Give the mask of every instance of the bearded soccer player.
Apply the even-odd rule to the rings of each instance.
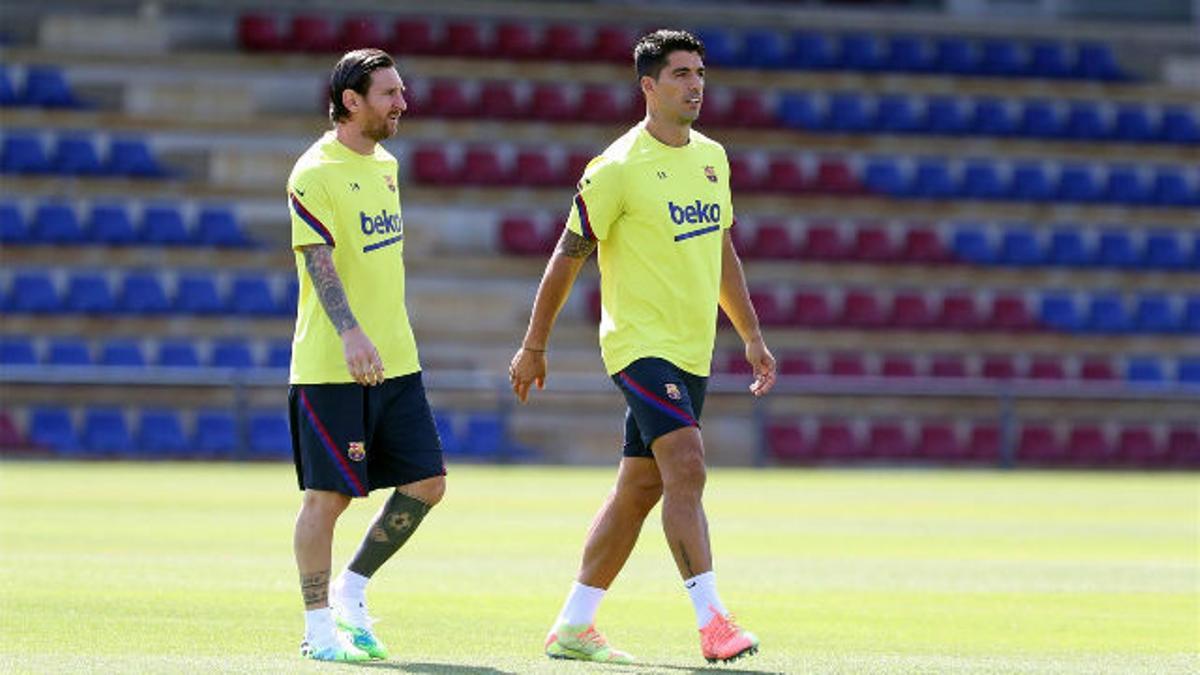
[[[388,657],[386,649],[373,632],[364,591],[372,575],[408,540],[431,507],[441,499],[445,486],[442,450],[422,382],[416,346],[404,302],[403,229],[395,158],[378,143],[396,134],[399,117],[406,109],[403,83],[389,54],[368,48],[344,54],[331,73],[329,86],[331,129],[298,159],[287,186],[300,288],[289,388],[290,419],[296,472],[304,500],[295,524],[294,549],[306,611],[302,656],[321,661],[358,661]],[[371,490],[394,488],[350,562],[330,589],[332,537],[337,519],[355,497],[366,497]]]
[[[699,425],[713,350],[718,305],[724,309],[745,344],[745,355],[755,375],[749,391],[756,397],[768,393],[775,381],[775,360],[765,344],[729,230],[733,224],[728,163],[724,147],[691,128],[701,110],[705,73],[702,42],[684,31],[661,30],[641,38],[634,51],[636,71],[647,105],[646,118],[614,142],[586,166],[564,231],[542,277],[525,337],[510,366],[510,378],[516,398],[525,403],[532,385],[543,387],[547,371],[546,351],[552,326],[586,258],[597,248],[601,279],[600,345],[606,369],[627,401],[624,448],[615,486],[594,519],[586,540],[580,572],[544,645],[549,657],[630,664],[634,657],[609,645],[593,625],[598,605],[631,553],[647,513],[662,499],[662,525],[678,569],[694,607],[703,656],[710,662],[727,662],[758,650],[759,639],[736,624],[718,595],[702,494],[707,474]]]

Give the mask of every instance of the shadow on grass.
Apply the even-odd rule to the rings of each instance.
[[[416,662],[406,663],[382,661],[384,662],[367,662],[356,664],[362,667],[377,669],[401,670],[408,673],[417,673],[433,675],[520,675],[515,672],[480,666],[468,666],[449,664]]]
[[[675,671],[697,675],[787,675],[781,671],[748,669],[716,666],[696,667],[662,664],[646,664],[647,667],[669,671]]]

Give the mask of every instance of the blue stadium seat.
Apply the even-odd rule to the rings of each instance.
[[[233,280],[229,297],[228,307],[230,311],[236,314],[253,316],[275,314],[278,309],[272,293],[269,278],[251,273],[244,273],[236,276]]]
[[[270,459],[290,459],[293,455],[291,436],[287,417],[276,411],[262,411],[251,414],[249,421],[249,444],[252,455],[257,458]]]
[[[1127,359],[1125,378],[1129,383],[1144,384],[1164,384],[1166,379],[1160,359],[1154,356],[1135,356]]]
[[[265,366],[269,368],[290,368],[291,356],[292,340],[273,340],[268,344],[267,357]]]
[[[1017,44],[1009,40],[1000,39],[984,40],[978,67],[980,73],[985,75],[1005,77],[1010,77],[1020,75],[1024,69],[1023,65],[1024,61]]]
[[[27,68],[22,98],[25,103],[33,106],[57,108],[78,108],[83,107],[82,101],[73,93],[62,72],[58,67],[47,65],[34,65]]]
[[[779,99],[776,116],[784,126],[794,129],[816,130],[822,128],[823,120],[810,94],[806,92],[789,91],[782,94]]]
[[[907,133],[914,132],[921,126],[910,97],[900,94],[887,94],[878,99],[874,121],[872,126],[881,133]]]
[[[52,171],[62,176],[96,176],[104,173],[104,168],[95,147],[93,138],[89,134],[77,132],[73,133],[65,133],[59,136],[51,159]]]
[[[1042,294],[1039,310],[1039,316],[1041,323],[1053,329],[1068,332],[1080,332],[1084,326],[1083,320],[1079,313],[1076,301],[1070,293],[1062,291],[1047,291]]]
[[[1092,101],[1073,101],[1069,108],[1067,118],[1062,130],[1062,135],[1068,138],[1084,140],[1093,140],[1107,137],[1107,129],[1100,112],[1099,105]]]
[[[1101,187],[1094,178],[1092,168],[1086,165],[1078,164],[1067,164],[1062,167],[1059,177],[1056,198],[1060,201],[1090,203],[1100,201],[1103,196],[1103,192]]]
[[[78,244],[85,241],[84,232],[80,224],[73,207],[66,203],[55,201],[50,201],[38,204],[34,215],[30,234],[33,240],[44,243],[59,244]]]
[[[26,336],[6,335],[0,337],[0,365],[36,365],[38,361],[36,351],[32,339]]]
[[[1051,235],[1047,261],[1050,265],[1074,267],[1087,266],[1093,262],[1085,244],[1082,233],[1076,227],[1062,226],[1054,229]]]
[[[1132,323],[1124,308],[1123,298],[1117,292],[1097,292],[1090,297],[1088,316],[1086,325],[1091,332],[1106,333],[1125,333],[1133,328]]]
[[[146,141],[136,138],[118,138],[111,141],[106,169],[110,175],[149,178],[155,178],[166,177],[169,172],[155,158]]]
[[[153,272],[143,271],[132,271],[125,274],[122,280],[118,298],[118,306],[121,311],[132,314],[145,315],[163,314],[170,311],[171,304],[157,274]]]
[[[200,367],[200,361],[195,344],[187,339],[164,339],[159,341],[157,349],[156,365],[161,367],[184,368]]]
[[[140,236],[143,241],[153,244],[168,245],[188,245],[192,240],[179,209],[172,205],[154,205],[146,208],[143,213]]]
[[[840,92],[832,95],[829,100],[824,120],[823,127],[831,131],[846,132],[860,132],[868,130],[871,125],[871,120],[866,111],[862,96],[856,93],[846,92]]]
[[[196,450],[199,456],[209,458],[226,458],[235,455],[241,447],[237,422],[232,413],[224,410],[201,410],[196,414],[195,426],[190,447]]]
[[[62,306],[52,278],[47,272],[40,270],[27,270],[14,274],[8,297],[5,304],[6,308],[17,312],[40,313],[53,313],[62,311]]]
[[[973,134],[992,136],[1010,136],[1015,132],[1016,126],[1009,113],[1007,105],[1003,100],[992,97],[980,97],[975,100],[972,116],[970,122],[970,129]]]
[[[1186,296],[1184,311],[1181,327],[1182,332],[1193,335],[1200,335],[1200,294]]]
[[[45,362],[49,365],[64,366],[88,366],[92,364],[92,360],[89,347],[86,341],[80,337],[70,336],[59,336],[49,340]]]
[[[1191,192],[1188,186],[1187,181],[1182,170],[1174,167],[1159,167],[1155,175],[1152,190],[1152,198],[1154,202],[1162,206],[1189,206],[1200,202]]]
[[[969,128],[968,121],[962,112],[957,98],[950,96],[934,96],[927,99],[925,113],[920,128],[928,133],[944,135],[960,135],[966,133]]]
[[[1100,234],[1096,257],[1096,264],[1100,266],[1130,269],[1138,267],[1141,259],[1130,233],[1124,230],[1106,230]]]
[[[1060,121],[1052,103],[1041,99],[1032,99],[1024,102],[1017,128],[1019,135],[1027,137],[1048,139],[1062,136]]]
[[[165,408],[151,408],[141,410],[137,447],[143,457],[170,458],[183,456],[188,446],[179,412]]]
[[[950,174],[949,167],[943,159],[922,159],[917,164],[910,192],[912,196],[920,198],[939,199],[946,199],[955,196],[955,186]]]
[[[51,165],[42,142],[38,135],[26,132],[7,132],[4,138],[3,144],[0,148],[0,173],[11,173],[27,175],[32,175],[48,173],[51,169]]]
[[[867,33],[847,33],[839,37],[836,64],[845,69],[864,71],[875,71],[881,69],[882,61],[874,36]]]
[[[20,101],[10,73],[8,69],[4,64],[0,64],[0,107],[5,107],[18,105]]]
[[[741,65],[740,50],[736,36],[728,29],[716,27],[704,27],[696,30],[695,34],[705,46],[705,62],[716,66],[735,67]]]
[[[299,282],[297,278],[293,276],[287,279],[284,288],[283,293],[277,306],[277,314],[284,316],[295,316],[298,302],[299,290]]]
[[[1035,77],[1057,79],[1069,77],[1071,73],[1065,49],[1060,42],[1036,42],[1031,46],[1030,55],[1025,71],[1028,76]]]
[[[921,39],[911,35],[893,35],[887,39],[887,46],[881,65],[884,70],[896,72],[908,72],[912,73],[925,72],[930,69],[929,57],[925,53]]]
[[[963,198],[988,200],[1004,198],[1005,191],[996,168],[992,162],[981,160],[972,160],[967,162],[963,172],[963,178],[959,193]]]
[[[796,31],[790,35],[787,62],[789,66],[796,69],[811,70],[821,70],[833,67],[834,61],[832,50],[825,36],[821,34],[803,31]]]
[[[462,447],[454,427],[452,417],[448,414],[441,411],[435,410],[433,414],[435,426],[442,446],[443,451],[446,455],[453,456],[458,455],[462,453]]]
[[[216,281],[211,275],[203,273],[184,273],[179,276],[174,302],[175,311],[187,314],[218,314],[224,312],[225,308],[217,289]]]
[[[59,406],[47,405],[34,408],[30,411],[28,439],[35,446],[46,448],[63,455],[74,455],[79,453],[82,449],[68,409]]]
[[[30,235],[22,213],[17,204],[11,201],[2,201],[0,205],[0,244],[22,244],[29,241]]]
[[[138,341],[130,338],[113,338],[103,342],[99,364],[109,366],[134,367],[144,367],[146,362]]]
[[[96,407],[85,410],[83,433],[83,446],[91,454],[101,456],[126,455],[132,453],[134,446],[123,412],[119,408],[111,407]]]
[[[935,44],[935,53],[932,64],[932,70],[936,72],[959,75],[969,75],[977,73],[977,66],[971,43],[964,39],[947,37],[938,39]]]
[[[210,365],[214,367],[245,369],[253,368],[255,364],[251,349],[245,340],[241,338],[223,338],[214,341]]]
[[[743,65],[751,68],[768,69],[778,69],[786,66],[788,59],[788,48],[784,35],[772,29],[755,29],[747,32],[744,37],[743,44],[743,54],[740,61]]]
[[[1004,231],[1001,240],[999,261],[1006,264],[1020,266],[1034,266],[1042,264],[1043,256],[1034,230],[1027,226],[1017,226]]]
[[[1148,189],[1140,177],[1138,168],[1127,165],[1114,165],[1109,167],[1104,193],[1105,200],[1112,203],[1137,205],[1147,203],[1149,199]]]
[[[972,224],[962,224],[957,227],[952,235],[951,244],[951,251],[957,259],[974,264],[988,265],[997,262],[997,253],[991,244],[987,232],[983,227]]]
[[[1167,333],[1174,332],[1178,329],[1179,324],[1171,308],[1169,298],[1162,292],[1144,292],[1138,295],[1137,305],[1134,316],[1134,323],[1138,332],[1149,333]]]
[[[900,172],[900,168],[894,159],[888,158],[875,158],[868,161],[863,172],[863,184],[871,193],[897,197],[904,196],[908,194],[905,182]]]
[[[116,302],[105,275],[94,272],[76,271],[70,275],[64,300],[64,306],[69,311],[91,314],[102,314],[114,312],[116,308]]]
[[[1186,356],[1180,358],[1177,362],[1176,377],[1177,381],[1183,384],[1194,385],[1200,385],[1200,356]]]
[[[1092,42],[1083,42],[1078,45],[1077,56],[1072,69],[1072,74],[1078,78],[1108,81],[1119,81],[1127,79],[1124,73],[1117,63],[1111,49],[1107,44]]]
[[[1190,265],[1192,269],[1200,271],[1200,235],[1194,235],[1192,248]]]
[[[1023,163],[1016,164],[1013,170],[1009,190],[1009,196],[1014,199],[1025,201],[1047,201],[1054,195],[1045,171],[1039,163]]]
[[[1163,112],[1159,132],[1159,139],[1171,143],[1188,144],[1195,144],[1200,143],[1200,125],[1189,109],[1182,106],[1168,106]]]
[[[92,205],[87,228],[87,235],[90,240],[98,243],[110,245],[125,245],[134,243],[137,239],[137,233],[125,207],[119,203],[98,203]]]
[[[1143,260],[1143,264],[1146,268],[1164,270],[1183,270],[1188,268],[1189,264],[1187,253],[1181,245],[1177,233],[1169,230],[1153,230],[1147,234]]]
[[[203,245],[226,247],[245,247],[251,243],[242,230],[231,208],[219,206],[208,206],[201,208],[195,229],[196,241]]]
[[[508,451],[508,442],[503,418],[498,413],[484,412],[476,412],[468,415],[466,422],[466,432],[461,442],[461,448],[464,455],[474,458],[491,461],[502,458]]]
[[[1118,106],[1111,137],[1116,140],[1136,142],[1144,142],[1152,140],[1155,136],[1152,123],[1146,110],[1141,104],[1123,104]]]

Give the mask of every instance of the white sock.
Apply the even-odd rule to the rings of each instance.
[[[710,571],[685,580],[684,584],[689,594],[696,616],[698,628],[704,628],[714,616],[714,611],[722,615],[728,614],[717,593],[714,571]]]
[[[370,578],[354,572],[347,568],[342,572],[333,586],[334,591],[340,600],[348,601],[361,602],[365,601],[365,591]]]
[[[587,586],[574,581],[571,590],[558,618],[558,622],[573,625],[591,625],[594,621],[595,615],[606,591],[604,589]]]
[[[327,607],[305,611],[305,639],[311,644],[322,646],[328,646],[333,640],[335,636],[335,625],[331,610]]]

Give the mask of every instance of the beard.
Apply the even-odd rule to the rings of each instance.
[[[392,127],[390,119],[386,116],[379,116],[368,121],[364,126],[363,131],[363,135],[378,143],[391,137],[396,133],[396,129]]]

